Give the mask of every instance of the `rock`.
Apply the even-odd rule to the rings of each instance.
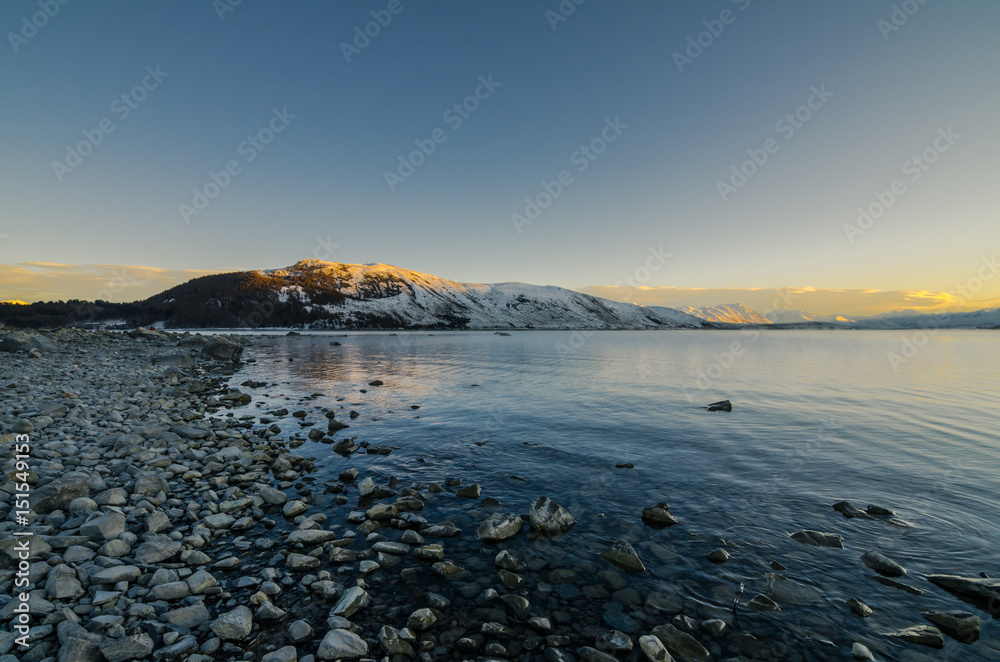
[[[816,546],[838,548],[843,548],[844,537],[837,534],[821,532],[813,530],[801,530],[791,534],[792,539],[805,544]]]
[[[477,538],[487,542],[496,542],[508,539],[517,535],[523,529],[523,522],[519,516],[515,514],[505,513],[495,513],[481,523],[477,530]]]
[[[190,588],[186,582],[182,581],[175,581],[157,585],[151,589],[148,596],[151,601],[174,601],[183,599],[187,597],[191,594]]]
[[[576,524],[575,518],[564,508],[545,496],[541,496],[531,504],[529,511],[529,519],[533,527],[542,533],[550,535],[564,533]]]
[[[164,621],[174,626],[187,629],[193,629],[210,620],[210,615],[203,602],[198,602],[190,606],[183,607],[166,612],[162,617]]]
[[[623,570],[632,573],[643,572],[645,568],[634,549],[625,539],[617,539],[611,548],[601,553],[601,557]]]
[[[155,643],[147,633],[141,633],[119,639],[105,638],[99,645],[101,652],[108,662],[126,662],[130,660],[145,660],[150,658]]]
[[[480,484],[474,483],[460,488],[456,492],[456,496],[465,498],[478,499],[481,493]]]
[[[378,638],[380,645],[387,655],[391,656],[399,654],[411,657],[415,654],[410,643],[400,638],[398,629],[388,626],[384,626],[379,631]]]
[[[168,536],[160,534],[152,534],[147,537],[146,542],[142,543],[134,552],[134,558],[136,562],[147,565],[153,565],[167,560],[175,556],[182,550],[183,546],[181,542],[173,540]]]
[[[633,643],[630,637],[623,632],[616,630],[611,630],[598,633],[595,639],[595,644],[598,649],[604,652],[614,654],[623,654],[631,651],[633,647]]]
[[[946,611],[925,611],[921,612],[924,617],[952,637],[964,643],[972,643],[978,639],[980,631],[980,621],[979,617],[969,612],[958,610],[948,610]]]
[[[869,551],[861,556],[861,559],[866,566],[885,576],[894,577],[898,577],[906,574],[906,570],[896,562],[882,554],[875,551]]]
[[[668,650],[685,662],[706,662],[712,659],[707,649],[692,636],[670,624],[666,624],[653,628],[651,634],[660,640]]]
[[[253,615],[248,607],[241,605],[230,611],[220,615],[210,626],[212,632],[222,640],[243,640],[250,634],[253,624]]]
[[[677,522],[668,511],[669,505],[661,502],[652,507],[644,508],[642,512],[642,518],[645,523],[655,526],[663,527],[676,525]]]
[[[855,598],[851,597],[847,602],[848,605],[852,612],[861,617],[866,618],[872,614],[872,609],[868,606]]]
[[[880,583],[884,585],[902,590],[913,595],[921,595],[924,591],[921,589],[917,588],[893,578],[878,575],[873,576],[873,578]]]
[[[204,593],[218,584],[217,580],[209,573],[205,569],[200,569],[193,573],[185,579],[191,593],[198,595]]]
[[[716,549],[706,555],[707,558],[714,563],[719,564],[724,563],[731,558],[730,554],[724,549]]]
[[[89,475],[81,472],[71,472],[58,477],[35,490],[32,495],[33,509],[37,514],[48,514],[55,510],[66,510],[75,498],[87,496],[89,492],[88,481]]]
[[[292,545],[299,543],[309,546],[315,546],[336,539],[337,535],[334,531],[319,529],[303,529],[301,530],[296,530],[290,533],[286,540],[287,544]]]
[[[70,637],[59,646],[58,662],[100,662],[104,660],[99,647],[103,639],[100,635],[84,632]]]
[[[46,577],[45,586],[46,596],[50,599],[67,600],[79,598],[85,595],[85,591],[77,576],[76,570],[69,565],[63,564],[51,569]]]
[[[272,652],[266,654],[261,657],[261,662],[297,662],[297,649],[293,646],[289,645]]]
[[[231,528],[236,521],[234,517],[224,513],[217,513],[203,517],[202,521],[209,529],[216,530],[222,530]]]
[[[161,492],[167,495],[170,495],[170,488],[168,483],[163,477],[153,473],[148,472],[141,474],[137,477],[133,486],[132,493],[136,495],[155,497]]]
[[[245,348],[221,336],[212,336],[206,343],[202,349],[201,354],[203,358],[208,358],[221,361],[238,362]]]
[[[259,493],[266,503],[273,506],[283,506],[287,501],[287,496],[285,492],[268,486],[265,486],[260,489]]]
[[[126,523],[126,518],[122,513],[113,511],[93,518],[89,520],[81,526],[80,531],[81,535],[85,535],[93,540],[100,541],[110,540],[116,538],[125,531]]]
[[[866,519],[871,518],[869,514],[856,508],[848,501],[841,501],[833,504],[833,509],[843,514],[845,518],[859,518]]]
[[[780,607],[770,598],[762,594],[758,594],[751,599],[748,604],[750,607],[758,611],[780,611]]]
[[[617,658],[611,655],[590,647],[585,646],[577,649],[577,653],[584,662],[617,662]]]
[[[701,626],[713,636],[717,637],[721,636],[728,626],[726,622],[720,619],[710,619],[702,621]]]
[[[286,518],[291,519],[301,514],[305,513],[308,509],[308,505],[301,501],[297,500],[287,501],[281,512]]]
[[[658,637],[651,635],[646,635],[639,638],[639,647],[650,662],[673,662],[673,658]]]
[[[333,629],[326,634],[319,647],[316,656],[319,660],[336,660],[361,658],[368,653],[368,645],[364,640],[351,632],[341,629]]]
[[[864,645],[858,642],[854,642],[852,646],[852,656],[857,660],[866,660],[873,661],[876,659],[868,648]]]
[[[132,582],[138,580],[141,575],[141,571],[138,567],[131,565],[122,565],[102,569],[90,575],[90,580],[91,584],[116,584],[121,581]]]
[[[321,563],[320,559],[312,556],[295,553],[291,553],[286,558],[286,562],[290,570],[297,572],[303,572],[320,567]]]
[[[893,632],[885,633],[889,636],[903,640],[912,643],[937,648],[942,648],[944,644],[942,633],[936,627],[924,625],[920,625]]]
[[[768,573],[766,577],[768,581],[771,597],[779,602],[787,604],[806,605],[816,603],[822,599],[822,594],[818,589],[774,573]]]
[[[927,579],[936,585],[958,595],[989,602],[990,601],[1000,600],[1000,579],[980,578],[972,578],[953,575],[946,575],[936,574],[927,576]]]
[[[297,620],[289,625],[288,630],[289,637],[293,642],[298,643],[306,640],[311,636],[313,631],[311,626],[306,620]]]
[[[727,400],[723,400],[710,404],[704,408],[708,411],[717,411],[732,412],[732,405],[731,401]]]
[[[331,614],[348,618],[356,612],[365,607],[370,603],[371,599],[368,593],[363,589],[357,586],[346,589],[340,599],[331,610]]]
[[[412,630],[419,632],[425,631],[433,626],[437,621],[437,616],[432,609],[426,608],[421,608],[411,613],[407,622],[407,627]]]
[[[867,515],[868,514],[875,517],[894,517],[896,513],[894,511],[875,505],[869,504],[866,508]]]

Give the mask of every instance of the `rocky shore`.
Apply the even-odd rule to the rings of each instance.
[[[602,549],[573,549],[574,513],[540,492],[525,512],[512,512],[462,477],[430,475],[418,480],[371,475],[350,466],[331,476],[314,471],[317,460],[298,450],[310,443],[341,459],[392,451],[354,436],[357,413],[318,394],[298,399],[292,412],[256,395],[267,383],[233,379],[240,361],[257,361],[254,338],[176,334],[145,330],[127,333],[60,331],[41,334],[11,333],[0,339],[3,427],[0,432],[4,474],[0,518],[0,662],[127,662],[131,660],[262,660],[266,662],[384,659],[393,661],[486,659],[560,662],[844,659],[844,644],[856,659],[872,659],[894,639],[920,647],[941,647],[944,634],[971,644],[979,634],[979,617],[962,609],[926,611],[923,623],[851,641],[830,641],[804,627],[781,632],[768,619],[784,605],[807,604],[816,590],[782,575],[782,563],[772,562],[766,591],[743,591],[737,581],[721,600],[695,601],[642,583],[647,565],[677,561],[668,556],[642,560],[627,535],[609,539]],[[940,575],[927,578],[957,595],[999,600],[997,580]],[[683,526],[683,517],[661,503],[636,505],[645,527]],[[858,561],[903,588],[905,567],[872,550]],[[843,536],[804,529],[791,537],[804,546],[843,548]],[[891,511],[872,506],[865,512],[843,501],[833,507],[846,518],[892,518]],[[19,646],[17,593],[28,590],[27,648]],[[24,482],[29,485],[31,512],[26,525],[15,518]],[[712,567],[726,564],[737,547],[712,549],[705,557]],[[842,609],[861,622],[873,609],[856,598]],[[19,546],[26,538],[31,551],[24,563]]]

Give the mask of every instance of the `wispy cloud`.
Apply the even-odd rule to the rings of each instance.
[[[673,307],[691,306],[695,307],[710,306],[726,303],[740,303],[761,313],[776,309],[801,310],[823,315],[840,314],[851,316],[873,315],[896,310],[912,309],[923,312],[938,312],[948,310],[975,310],[988,307],[1000,306],[1000,299],[990,298],[975,300],[965,299],[953,293],[916,290],[828,289],[810,287],[768,288],[689,288],[661,286],[630,288],[628,301],[644,305],[657,305]],[[622,288],[611,286],[597,286],[584,289],[586,293],[619,301],[624,300]]]
[[[220,273],[220,270],[180,270],[138,265],[121,265],[95,264],[77,265],[43,262],[24,262],[15,264],[0,265],[0,300],[18,299],[30,302],[39,301],[81,299],[86,300],[100,299],[119,302],[140,300],[193,278],[214,273]]]

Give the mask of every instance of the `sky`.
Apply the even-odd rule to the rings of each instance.
[[[803,3],[752,0],[607,2],[572,0],[301,2],[294,3],[181,0],[169,3],[8,0],[0,5],[0,201],[0,299],[139,299],[202,273],[287,266],[306,257],[353,263],[387,263],[463,282],[520,282],[555,285],[649,305],[708,305],[739,302],[765,309],[771,292],[800,292],[793,306],[819,313],[862,314],[900,308],[973,309],[999,304],[996,256],[1000,235],[994,191],[1000,140],[996,111],[1000,97],[1000,4],[986,0],[843,0]]]

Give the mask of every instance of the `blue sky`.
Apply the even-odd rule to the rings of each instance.
[[[994,190],[1000,135],[996,114],[1000,92],[1000,4],[984,1],[692,2],[584,2],[556,23],[559,2],[244,2],[219,16],[220,1],[66,3],[44,21],[35,16],[48,1],[9,0],[0,7],[2,104],[0,122],[0,187],[3,203],[0,250],[3,298],[62,298],[93,287],[64,265],[135,265],[162,276],[122,288],[121,298],[133,298],[195,272],[286,266],[308,256],[346,262],[383,262],[466,282],[522,281],[584,290],[636,279],[651,302],[666,303],[694,288],[785,288],[954,293],[1000,245]],[[530,224],[516,222],[531,200],[541,203],[563,171],[567,184]],[[435,147],[400,183],[385,180],[419,145]],[[380,16],[386,24],[346,58],[343,45]],[[986,280],[963,305],[1000,298],[1000,278]],[[194,189],[210,194],[231,161],[235,173],[201,211]],[[69,171],[66,149],[101,140]],[[644,272],[651,249],[671,256]],[[860,225],[858,208],[880,210],[884,213]],[[604,151],[589,158],[578,150],[592,144]],[[926,152],[933,164],[912,163]],[[751,176],[730,178],[742,166]]]

